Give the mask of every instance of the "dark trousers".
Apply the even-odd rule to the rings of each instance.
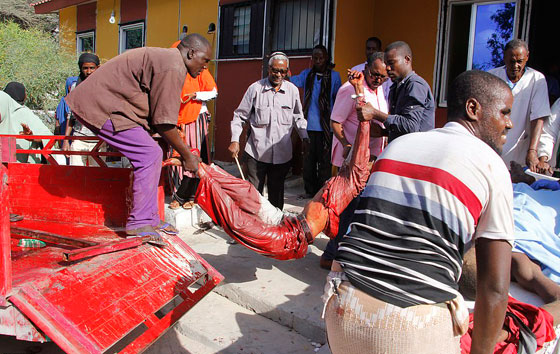
[[[331,141],[325,141],[325,137],[323,132],[312,131],[308,131],[309,139],[309,145],[307,153],[304,155],[303,168],[303,175],[305,194],[315,195],[320,190],[326,181],[330,178],[332,173],[331,160]]]
[[[284,184],[285,178],[289,171],[291,165],[291,161],[281,164],[266,163],[258,161],[246,153],[245,152],[244,157],[246,159],[247,173],[247,178],[257,189],[262,195],[265,181],[267,186],[268,194],[268,199],[272,205],[282,210],[284,203]]]

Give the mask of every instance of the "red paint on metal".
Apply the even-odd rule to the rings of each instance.
[[[75,261],[99,255],[114,252],[131,248],[137,247],[148,241],[149,237],[143,237],[141,238],[127,239],[120,241],[113,242],[89,247],[81,248],[75,250],[67,251],[63,252],[63,260],[68,262],[69,261]]]
[[[12,267],[11,258],[9,213],[8,186],[8,176],[6,167],[2,164],[0,164],[0,277],[0,306],[7,306],[6,296],[11,292],[12,278]]]
[[[23,215],[25,219],[11,225],[15,232],[3,236],[5,242],[0,244],[2,254],[11,255],[11,278],[9,284],[13,290],[7,294],[8,302],[18,307],[9,311],[0,307],[0,334],[16,334],[19,338],[42,341],[46,338],[37,330],[35,325],[64,350],[73,353],[92,353],[106,351],[142,324],[149,328],[125,348],[126,352],[136,353],[142,351],[224,278],[176,236],[163,236],[169,246],[160,248],[146,244],[73,262],[63,262],[60,255],[74,251],[77,246],[101,245],[107,249],[107,243],[123,242],[123,229],[130,204],[132,169],[8,163],[7,168],[1,164],[4,173],[8,178],[8,184],[1,189],[2,206],[9,206],[12,212]],[[48,242],[44,248],[22,248],[17,245],[20,237],[35,237]],[[159,320],[157,313],[178,296],[182,300],[179,305]],[[196,282],[204,284],[192,294],[187,287]],[[53,139],[41,153],[50,157],[49,145],[55,144]],[[158,201],[163,212],[163,199],[161,194]]]

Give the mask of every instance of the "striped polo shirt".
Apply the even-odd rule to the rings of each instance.
[[[458,291],[457,283],[461,274],[463,253],[477,237],[513,241],[513,231],[512,186],[508,170],[499,155],[486,144],[470,133],[460,123],[450,122],[442,128],[420,133],[414,133],[403,136],[391,143],[379,158],[363,192],[348,233],[340,242],[336,260],[341,264],[347,277],[354,286],[380,300],[402,307],[420,304],[435,304],[455,298]]]

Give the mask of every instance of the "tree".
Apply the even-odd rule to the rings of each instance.
[[[0,90],[10,81],[18,81],[25,85],[27,93],[26,105],[33,109],[53,110],[65,92],[64,84],[67,77],[77,74],[78,70],[76,56],[62,50],[53,36],[49,33],[39,29],[31,28],[25,29],[13,22],[0,23]]]
[[[487,42],[487,46],[491,51],[491,59],[488,67],[497,67],[503,65],[503,50],[507,42],[512,38],[513,32],[513,22],[515,11],[515,3],[511,2],[512,3],[505,3],[503,9],[499,9],[491,16],[491,20],[496,24],[496,30],[488,40]]]

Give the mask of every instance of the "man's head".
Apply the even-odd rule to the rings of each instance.
[[[510,117],[513,101],[512,92],[504,81],[493,75],[482,71],[472,70],[460,74],[452,83],[449,89],[447,102],[448,106],[448,121],[456,121],[468,128],[474,135],[483,141],[500,155],[506,139],[507,131],[513,127]]]
[[[183,60],[191,77],[196,77],[207,67],[212,55],[211,46],[208,40],[201,35],[196,33],[192,33],[184,37],[179,44],[177,48],[178,48],[183,58]]]
[[[82,53],[79,58],[78,63],[80,70],[80,76],[83,81],[88,77],[99,67],[100,63],[99,57],[92,53]]]
[[[366,44],[365,49],[366,60],[373,54],[377,52],[381,51],[382,45],[382,44],[381,40],[377,37],[371,37],[366,40]]]
[[[312,54],[313,70],[316,72],[324,72],[327,68],[327,67],[330,62],[330,57],[328,53],[327,48],[323,45],[319,44],[314,47]]]
[[[388,45],[385,51],[385,62],[387,67],[387,71],[390,78],[394,81],[399,81],[405,78],[412,70],[412,52],[410,46],[406,42],[402,41],[397,41]]]
[[[522,40],[518,39],[514,39],[509,41],[504,48],[504,55],[503,59],[506,67],[506,72],[508,77],[511,81],[516,82],[520,79],[523,74],[525,70],[525,67],[529,57],[529,52],[527,44]]]
[[[13,99],[21,105],[23,105],[26,98],[26,92],[25,88],[23,84],[18,82],[9,82],[4,89],[5,94],[6,93]]]
[[[289,60],[285,53],[280,52],[276,52],[271,54],[268,64],[268,78],[273,87],[279,88],[284,80],[288,72],[289,66]]]
[[[386,81],[387,77],[387,73],[386,66],[384,62],[384,52],[376,52],[368,57],[363,73],[367,84],[370,89],[375,90]]]

